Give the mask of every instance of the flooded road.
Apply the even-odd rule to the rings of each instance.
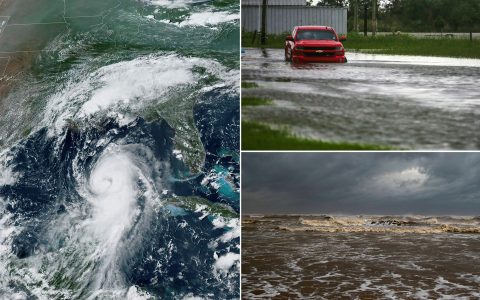
[[[266,123],[276,127],[288,126],[294,134],[313,139],[319,139],[327,141],[364,143],[410,149],[457,149],[461,150],[480,149],[480,59],[466,59],[347,53],[348,64],[321,64],[293,65],[284,61],[283,49],[246,49],[242,61],[242,81],[256,82],[260,87],[241,90],[244,96],[267,97],[273,99],[273,105],[241,108],[243,120]]]

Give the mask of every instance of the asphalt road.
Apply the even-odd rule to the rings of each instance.
[[[428,149],[448,149],[471,150],[480,149],[480,60],[430,57],[380,55],[376,54],[347,53],[348,64],[316,64],[296,65],[284,62],[283,49],[268,49],[264,50],[247,48],[242,58],[242,80],[258,83],[258,88],[242,89],[242,96],[267,97],[273,99],[273,105],[242,108],[242,119],[270,124],[274,127],[287,125],[296,135],[327,141],[352,142],[391,146],[397,148],[417,150]]]

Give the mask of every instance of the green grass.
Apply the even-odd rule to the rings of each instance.
[[[258,84],[257,84],[253,82],[248,82],[242,81],[241,83],[241,87],[244,88],[254,88],[258,87]]]
[[[242,47],[260,47],[260,36],[259,34],[255,34],[251,32],[242,32]],[[284,46],[285,38],[287,35],[287,33],[283,34],[277,35],[268,35],[267,38],[267,42],[265,46],[265,47],[270,48],[283,48]]]
[[[392,148],[382,146],[348,143],[337,143],[325,142],[318,140],[313,140],[297,137],[290,134],[286,129],[278,130],[272,129],[266,125],[253,122],[243,121],[242,124],[242,150],[392,150]]]
[[[249,106],[253,106],[270,105],[272,102],[272,100],[267,98],[252,97],[246,96],[244,97],[242,97],[241,102],[242,107]]]
[[[343,42],[346,49],[352,51],[352,50],[363,51],[371,53],[405,55],[433,56],[448,57],[473,58],[480,58],[480,40],[475,38],[472,42],[468,39],[457,39],[445,38],[441,39],[425,38],[417,38],[406,35],[408,34],[396,35],[378,36],[374,37],[368,36],[368,37],[355,33],[349,33],[347,37],[347,41]],[[280,35],[269,35],[265,47],[270,48],[284,48],[284,39],[287,34]],[[244,33],[242,35],[242,46],[247,47],[260,47],[259,40],[259,36],[253,41],[253,33]]]
[[[390,54],[409,55],[432,56],[454,57],[471,58],[480,58],[480,40],[456,39],[442,38],[444,39],[422,38],[416,38],[405,35],[392,35],[372,37],[366,37],[356,34],[349,34],[348,39],[343,44],[347,50],[367,50],[374,49],[374,53]]]

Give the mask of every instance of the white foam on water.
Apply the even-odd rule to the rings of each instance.
[[[459,277],[468,281],[479,284],[480,286],[480,275],[477,275],[469,273],[467,274],[461,274]]]
[[[417,289],[417,290],[414,295],[415,298],[420,299],[431,299],[430,294],[428,291],[421,289]]]

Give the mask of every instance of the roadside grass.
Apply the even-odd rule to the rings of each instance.
[[[349,34],[347,41],[343,42],[344,46],[347,50],[360,50],[358,51],[373,49],[372,53],[408,55],[433,56],[448,57],[471,58],[480,58],[480,40],[476,39],[472,41],[465,39],[458,39],[444,38],[440,39],[428,38],[417,38],[406,35],[391,35],[371,37],[366,37],[356,34]]]
[[[254,83],[255,82],[250,82],[242,81],[241,84],[241,88],[254,88],[258,87],[258,84]]]
[[[381,54],[431,56],[447,57],[470,58],[480,58],[480,40],[475,38],[472,42],[468,39],[460,39],[444,38],[440,39],[434,38],[418,38],[410,36],[407,34],[378,36],[374,37],[370,36],[365,37],[357,33],[349,33],[346,40],[343,43],[347,51],[356,51]],[[272,48],[284,48],[284,40],[287,33],[279,35],[269,35],[265,47]],[[258,33],[254,41],[254,34],[249,32],[242,32],[242,46],[247,47],[260,47]]]
[[[249,32],[243,32],[242,30],[242,44],[241,42],[242,47],[261,47],[260,40],[260,35],[259,33]],[[265,46],[263,47],[270,48],[283,48],[284,46],[285,38],[288,34],[286,32],[285,34],[273,35],[267,35],[267,42]]]
[[[242,97],[241,102],[241,106],[244,107],[249,106],[253,106],[270,105],[272,102],[272,100],[267,98],[244,96],[246,97]]]
[[[363,144],[347,143],[338,143],[326,142],[318,140],[313,140],[297,137],[291,134],[285,129],[276,130],[259,123],[247,121],[242,121],[242,132],[241,136],[242,140],[242,150],[393,150],[393,148],[381,146]]]

